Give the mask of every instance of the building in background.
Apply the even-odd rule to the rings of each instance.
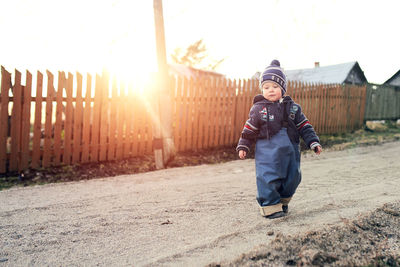
[[[333,65],[324,66],[320,66],[319,62],[315,62],[314,68],[299,69],[293,70],[284,70],[288,81],[298,81],[310,83],[337,84],[352,84],[359,85],[364,84],[368,82],[365,76],[363,71],[359,65],[357,61]],[[251,77],[253,78],[259,79],[260,72],[258,72]]]
[[[224,78],[225,76],[224,74],[218,73],[214,71],[199,69],[181,64],[168,64],[169,70],[168,69],[169,75],[184,77],[188,79],[193,78],[203,78],[207,77],[220,78]]]
[[[397,72],[390,78],[383,84],[385,85],[389,85],[393,86],[398,87],[400,88],[400,70]]]

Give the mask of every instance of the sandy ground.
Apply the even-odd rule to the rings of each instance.
[[[283,218],[272,220],[260,217],[255,199],[256,192],[254,172],[254,160],[239,160],[221,164],[176,168],[134,175],[127,175],[109,178],[22,188],[14,188],[0,192],[0,266],[104,266],[108,265],[119,266],[203,266],[210,263],[233,261],[242,254],[269,243],[279,234],[291,235],[341,224],[347,219],[353,219],[359,215],[400,199],[400,141],[381,145],[327,152],[319,156],[308,154],[302,157],[303,180],[290,205],[289,215]]]

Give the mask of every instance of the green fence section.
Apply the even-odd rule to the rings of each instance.
[[[400,119],[400,88],[392,86],[384,85],[371,84],[367,84],[366,107],[364,119],[367,120],[389,120]]]

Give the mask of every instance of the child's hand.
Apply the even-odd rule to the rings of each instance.
[[[322,147],[320,146],[316,146],[314,149],[315,154],[319,155],[322,151]]]
[[[247,151],[241,150],[239,152],[239,158],[241,159],[245,159],[247,153],[245,152]]]

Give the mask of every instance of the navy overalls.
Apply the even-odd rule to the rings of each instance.
[[[270,215],[269,209],[272,213],[283,210],[281,204],[287,204],[295,192],[301,180],[300,161],[300,153],[298,145],[293,145],[290,140],[287,134],[287,128],[283,128],[270,139],[260,139],[256,141],[255,156],[257,193],[257,200],[260,206],[261,207],[272,206],[268,208],[260,209],[263,215]]]
[[[299,136],[301,136],[309,147],[319,144],[319,139],[311,125],[301,111],[301,107],[287,96],[279,102],[273,103],[265,99],[262,95],[257,95],[254,100],[254,104],[250,111],[249,119],[247,120],[237,147],[236,151],[243,150],[249,152],[251,147],[255,142],[255,158],[257,193],[257,201],[260,206],[261,215],[267,216],[277,212],[282,211],[282,205],[287,205],[301,181],[300,158]]]

